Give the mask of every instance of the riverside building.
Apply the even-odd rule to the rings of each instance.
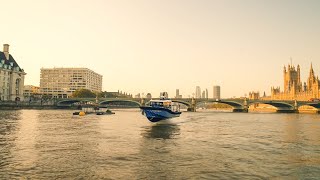
[[[79,89],[86,89],[90,90],[94,92],[102,92],[102,75],[99,74],[87,68],[41,68],[40,79],[40,92],[42,95],[46,95],[50,97],[63,98],[67,98],[71,96],[73,92]]]
[[[314,99],[319,99],[320,97],[320,82],[318,76],[315,76],[315,74],[313,68],[311,63],[311,65],[307,82],[302,83],[300,76],[300,66],[298,65],[296,69],[293,65],[288,65],[288,68],[284,67],[283,71],[284,83],[284,91],[282,92],[280,91],[280,87],[271,87],[271,97],[268,97],[272,100],[291,100],[308,101]]]
[[[3,52],[0,51],[0,100],[5,101],[23,100],[24,76],[26,75],[26,74],[23,69],[22,70],[13,57],[9,52],[9,44],[4,44],[3,47]]]
[[[38,86],[29,85],[25,85],[24,88],[24,93],[23,91],[24,97],[24,99],[29,98],[30,100],[30,97],[41,97],[40,92],[40,87]]]

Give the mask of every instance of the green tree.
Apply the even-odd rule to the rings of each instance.
[[[95,98],[96,96],[97,95],[93,92],[87,89],[77,89],[74,93],[73,91],[72,97],[79,98]]]

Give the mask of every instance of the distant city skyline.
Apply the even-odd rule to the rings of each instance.
[[[10,52],[26,73],[24,84],[39,86],[40,80],[40,69],[59,67],[69,68],[78,67],[88,68],[104,76],[102,91],[117,91],[118,89],[133,94],[151,93],[153,97],[157,97],[160,92],[166,92],[173,98],[178,87],[181,95],[186,98],[194,94],[196,86],[209,89],[209,98],[212,94],[212,85],[219,84],[223,89],[222,98],[245,96],[248,92],[257,91],[270,95],[272,86],[282,86],[283,82],[282,73],[283,66],[291,63],[290,58],[293,64],[300,64],[301,70],[301,79],[307,79],[311,61],[316,75],[320,75],[320,56],[319,52],[320,42],[320,1],[312,0],[307,1],[293,0],[274,1],[264,0],[241,0],[237,1],[229,0],[207,0],[197,1],[187,0],[157,1],[153,0],[121,1],[103,1],[99,0],[87,1],[59,1],[44,0],[22,1],[13,0],[9,1],[0,0],[1,5],[2,23],[6,28],[0,28],[0,44],[10,44]]]

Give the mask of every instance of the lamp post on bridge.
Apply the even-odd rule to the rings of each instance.
[[[194,98],[195,97],[192,97],[191,102],[191,107],[187,109],[189,110],[187,111],[196,112],[196,102]]]
[[[243,112],[248,112],[248,106],[247,97],[245,97],[244,100],[244,107]]]
[[[95,101],[97,105],[99,103],[98,96],[98,92],[94,93],[96,94]]]
[[[294,101],[294,111],[298,113],[298,106],[296,98]]]

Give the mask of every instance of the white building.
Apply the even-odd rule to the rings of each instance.
[[[20,68],[20,67],[12,56],[9,52],[9,44],[4,44],[3,47],[3,52],[0,51],[0,99],[6,101],[10,100],[12,101],[19,100],[23,100],[24,77],[26,74],[23,69]]]
[[[40,93],[43,95],[48,95],[49,97],[66,98],[70,97],[75,90],[79,89],[86,89],[90,90],[94,92],[102,92],[102,75],[99,74],[87,68],[42,68],[40,76]]]
[[[208,99],[208,89],[206,89],[206,97],[204,98]]]
[[[204,90],[202,93],[202,97],[200,98],[204,98],[202,99],[206,98],[206,92]]]
[[[180,89],[176,89],[176,94],[175,98],[182,98],[182,95],[180,95],[179,90]]]
[[[201,98],[201,90],[200,86],[196,86],[196,89],[195,98]]]
[[[220,99],[221,97],[221,95],[220,86],[213,86],[213,98],[216,99]]]

